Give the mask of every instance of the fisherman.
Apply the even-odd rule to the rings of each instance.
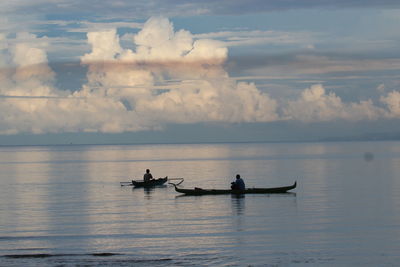
[[[236,176],[236,181],[232,182],[231,185],[231,189],[234,190],[245,190],[245,184],[243,180],[238,173]]]
[[[146,169],[146,173],[145,173],[143,178],[144,182],[149,182],[152,178],[153,180],[153,178],[152,174],[151,174],[149,169]]]

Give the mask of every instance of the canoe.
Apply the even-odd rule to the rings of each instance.
[[[162,185],[168,181],[168,177],[163,177],[165,178],[151,179],[150,181],[146,181],[146,182],[142,180],[132,180],[132,185],[135,187],[150,187]]]
[[[270,188],[247,188],[244,190],[221,189],[204,189],[196,187],[193,189],[186,189],[180,188],[175,185],[175,190],[180,193],[182,193],[186,195],[209,195],[232,194],[275,194],[288,193],[286,192],[293,189],[297,187],[297,183],[296,181],[293,185],[289,186]]]
[[[184,180],[184,178],[168,178],[168,176],[167,176],[163,178],[154,179],[150,179],[152,180],[146,182],[143,180],[133,180],[129,182],[120,182],[120,185],[123,186],[144,187],[152,187],[162,185],[168,181],[174,180],[176,181],[180,181],[175,185],[177,185],[181,184]]]

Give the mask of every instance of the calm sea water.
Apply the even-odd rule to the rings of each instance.
[[[346,142],[342,143],[286,143],[161,145],[0,147],[0,266],[73,266],[77,265],[142,266],[362,266],[397,266],[400,259],[400,142]],[[120,186],[120,182],[141,178],[146,168],[150,168],[155,177],[185,177],[183,187],[227,188],[237,173],[243,176],[248,187],[270,187],[290,185],[297,179],[298,185],[292,194],[266,195],[181,197],[170,185],[149,190]]]

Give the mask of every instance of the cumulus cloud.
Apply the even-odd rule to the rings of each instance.
[[[124,113],[131,113],[142,119],[133,119],[126,121],[124,125],[120,125],[122,132],[128,124],[131,130],[139,126],[150,127],[157,127],[169,122],[188,123],[215,121],[239,122],[262,121],[271,121],[277,119],[276,108],[276,101],[258,90],[254,84],[238,83],[232,81],[221,65],[227,60],[227,48],[220,42],[209,39],[194,39],[191,33],[185,30],[175,31],[171,22],[165,18],[156,17],[148,20],[141,31],[132,38],[136,50],[121,49],[115,30],[104,32],[88,33],[88,40],[92,47],[92,51],[82,57],[82,63],[89,66],[88,79],[88,84],[76,95],[89,97],[95,95],[104,95],[122,103],[125,108]],[[180,81],[172,88],[167,84],[163,86],[169,80]],[[104,49],[108,53],[101,53]]]
[[[388,116],[390,117],[399,118],[400,116],[400,92],[398,91],[391,91],[393,92],[389,92],[386,96],[382,96],[380,99],[382,103],[383,103],[388,107],[389,111]]]
[[[43,48],[47,45],[46,41],[42,40],[34,35],[26,33],[21,33],[16,36],[16,44],[9,48],[7,53],[5,53],[6,57],[2,59],[8,65],[16,66],[12,70],[9,68],[3,68],[2,85],[0,89],[0,94],[8,96],[53,96],[59,93],[53,86],[55,74],[47,64],[47,56]],[[30,106],[36,105],[32,103]]]
[[[315,85],[310,88],[303,91],[300,98],[293,101],[289,101],[288,107],[285,110],[285,115],[290,119],[308,121],[319,121],[330,120],[338,116],[338,112],[343,112],[342,106],[343,106],[341,99],[332,93],[328,94],[325,94],[325,89],[320,85]]]
[[[287,119],[309,122],[328,121],[339,119],[349,120],[353,121],[360,120],[372,120],[389,116],[385,109],[375,106],[371,100],[357,102],[345,103],[334,92],[327,93],[324,87],[320,84],[316,84],[302,91],[301,95],[298,99],[290,101],[284,109],[284,113]]]
[[[32,132],[91,131],[112,132],[135,131],[149,129],[158,129],[167,123],[224,122],[243,122],[272,121],[278,118],[276,113],[277,103],[266,94],[258,90],[254,84],[230,80],[222,65],[227,58],[227,49],[221,42],[209,39],[194,39],[190,32],[183,30],[175,31],[169,19],[156,17],[148,20],[141,31],[132,37],[132,43],[135,49],[122,48],[116,29],[87,33],[88,42],[92,47],[91,51],[81,57],[81,63],[88,66],[87,83],[79,90],[72,93],[60,91],[53,86],[54,72],[49,68],[44,43],[34,35],[22,35],[17,38],[23,40],[31,39],[35,42],[17,42],[7,51],[15,68],[7,86],[2,89],[2,108],[8,109],[9,116],[5,118],[0,129],[1,133]],[[174,86],[170,86],[170,80],[176,81]],[[19,96],[29,96],[37,98],[23,98]],[[28,44],[38,44],[33,47]]]
[[[365,101],[346,103],[338,96],[332,92],[327,92],[322,84],[317,84],[305,89],[297,98],[287,101],[279,101],[258,89],[255,84],[231,78],[223,68],[228,56],[228,50],[223,42],[211,39],[196,37],[187,30],[175,30],[173,25],[167,18],[153,17],[146,22],[141,30],[131,38],[131,45],[124,47],[116,29],[111,29],[87,33],[87,41],[92,49],[80,58],[83,65],[87,66],[87,83],[83,84],[81,89],[73,92],[58,90],[55,86],[55,74],[49,66],[46,52],[47,40],[28,33],[19,34],[11,41],[4,35],[0,35],[0,63],[3,67],[0,73],[1,85],[0,110],[3,114],[0,123],[0,134],[10,134],[24,132],[40,133],[53,132],[117,132],[159,129],[169,123],[226,122],[230,123],[245,122],[268,122],[280,120],[298,120],[306,122],[327,121],[338,119],[353,120],[365,120],[400,117],[400,92],[394,91],[381,97],[381,106],[375,105],[371,100]],[[15,68],[4,68],[11,64]]]
[[[54,87],[55,74],[48,65],[47,56],[44,49],[47,45],[46,38],[37,38],[35,35],[27,33],[17,34],[15,39],[8,43],[6,38],[3,37],[1,46],[5,48],[2,54],[1,60],[3,63],[0,73],[1,84],[0,91],[0,109],[3,115],[0,125],[0,132],[4,134],[9,134],[23,132],[32,132],[37,133],[46,132],[50,131],[45,125],[51,124],[51,117],[58,113],[51,113],[50,106],[58,106],[56,102],[49,100],[49,97],[59,97],[68,94],[68,92],[61,92]],[[61,120],[57,123],[62,124]],[[8,66],[14,66],[12,69]]]

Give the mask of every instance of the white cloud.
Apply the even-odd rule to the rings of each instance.
[[[372,120],[382,118],[400,118],[400,92],[394,91],[380,98],[383,107],[376,106],[371,100],[346,103],[336,94],[326,91],[322,84],[317,84],[305,89],[297,99],[284,102],[272,98],[258,89],[254,83],[243,82],[230,77],[223,67],[229,52],[222,42],[210,39],[195,38],[189,31],[181,30],[175,31],[171,22],[165,18],[156,17],[148,20],[143,27],[131,40],[133,49],[122,47],[120,37],[115,29],[93,32],[88,32],[87,37],[92,50],[81,57],[81,63],[88,66],[87,81],[80,90],[73,92],[59,90],[54,86],[55,74],[49,66],[46,52],[48,40],[28,33],[18,34],[14,39],[8,39],[5,34],[0,35],[0,61],[3,65],[0,74],[1,83],[0,112],[5,115],[0,119],[0,134],[10,134],[24,132],[42,133],[51,132],[117,132],[159,129],[168,123],[225,122],[267,122],[281,120],[298,120],[308,122],[342,119],[347,120]],[[4,68],[11,64],[16,68]],[[278,111],[283,111],[280,117]]]
[[[175,61],[183,62],[205,60],[207,64],[219,64],[226,60],[227,56],[227,48],[225,48],[223,43],[209,39],[201,39],[194,41],[193,36],[189,31],[181,30],[175,32],[172,24],[167,18],[159,17],[153,17],[148,20],[140,32],[133,37],[133,41],[136,46],[136,52],[128,49],[120,57],[121,60],[128,61],[147,61],[145,62],[155,61],[158,63],[164,61],[170,62]]]
[[[47,64],[46,45],[46,38],[38,38],[34,35],[22,34],[10,42],[11,46],[8,50],[10,60],[15,66],[12,77],[3,89],[0,109],[7,109],[8,116],[4,117],[0,129],[0,133],[32,132],[36,133],[70,131],[91,131],[112,132],[135,131],[146,129],[157,129],[170,122],[186,123],[216,121],[238,122],[269,121],[277,119],[276,110],[277,102],[258,90],[254,84],[232,81],[220,65],[227,59],[227,50],[220,42],[208,39],[194,40],[191,33],[185,30],[175,31],[171,22],[164,18],[151,18],[132,40],[135,50],[121,48],[119,37],[115,29],[105,31],[88,33],[88,42],[92,47],[91,51],[81,57],[82,63],[88,66],[88,83],[83,85],[82,89],[73,93],[59,91],[53,86],[54,74]],[[179,81],[173,87],[168,86],[167,80]],[[164,84],[164,91],[158,89]]]
[[[121,53],[122,49],[119,42],[119,38],[116,33],[116,29],[111,29],[113,30],[98,32],[91,32],[87,34],[88,43],[92,45],[92,49],[91,53],[85,54],[80,60],[84,63],[87,61],[103,61],[114,60],[115,56]]]
[[[190,123],[208,121],[227,121],[231,122],[254,121],[270,121],[278,118],[275,111],[276,102],[258,90],[253,84],[237,83],[229,79],[228,75],[223,69],[221,64],[227,59],[227,50],[220,42],[208,39],[194,40],[190,32],[183,30],[175,31],[171,22],[165,18],[152,18],[145,23],[142,30],[132,38],[137,50],[121,49],[117,40],[116,31],[92,33],[88,34],[89,40],[93,47],[92,52],[82,57],[82,61],[89,66],[88,80],[89,84],[80,92],[75,95],[106,95],[123,102],[128,112],[133,112],[145,120],[139,121],[130,121],[128,123],[142,125],[146,121],[146,126],[151,123],[155,127],[169,122]],[[163,83],[171,79],[181,81],[171,89],[167,84],[164,91],[160,93],[153,89],[157,83]],[[107,50],[107,54],[102,53],[101,50]],[[99,85],[94,90],[92,85]]]
[[[328,121],[339,119],[352,120],[354,121],[359,120],[363,120],[376,119],[385,115],[385,111],[381,108],[374,106],[372,101],[361,101],[358,103],[346,103],[342,102],[341,98],[331,92],[326,94],[324,87],[320,84],[316,84],[307,89],[304,90],[299,98],[288,102],[288,105],[284,109],[284,113],[287,119],[309,122]]]
[[[388,116],[394,118],[399,118],[400,116],[400,92],[398,91],[391,91],[393,92],[389,92],[386,96],[382,96],[380,99],[382,103],[383,103],[388,107],[389,111],[389,112]]]
[[[54,77],[54,72],[47,66],[47,55],[41,47],[46,45],[46,41],[38,42],[36,36],[27,33],[17,35],[16,40],[20,40],[16,44],[8,48],[7,40],[3,37],[3,47],[7,48],[2,57],[3,67],[1,70],[1,81],[0,94],[5,95],[26,96],[45,95],[51,95],[51,88]],[[34,42],[30,42],[30,40],[34,40]],[[15,68],[9,67],[11,66],[15,66]]]

